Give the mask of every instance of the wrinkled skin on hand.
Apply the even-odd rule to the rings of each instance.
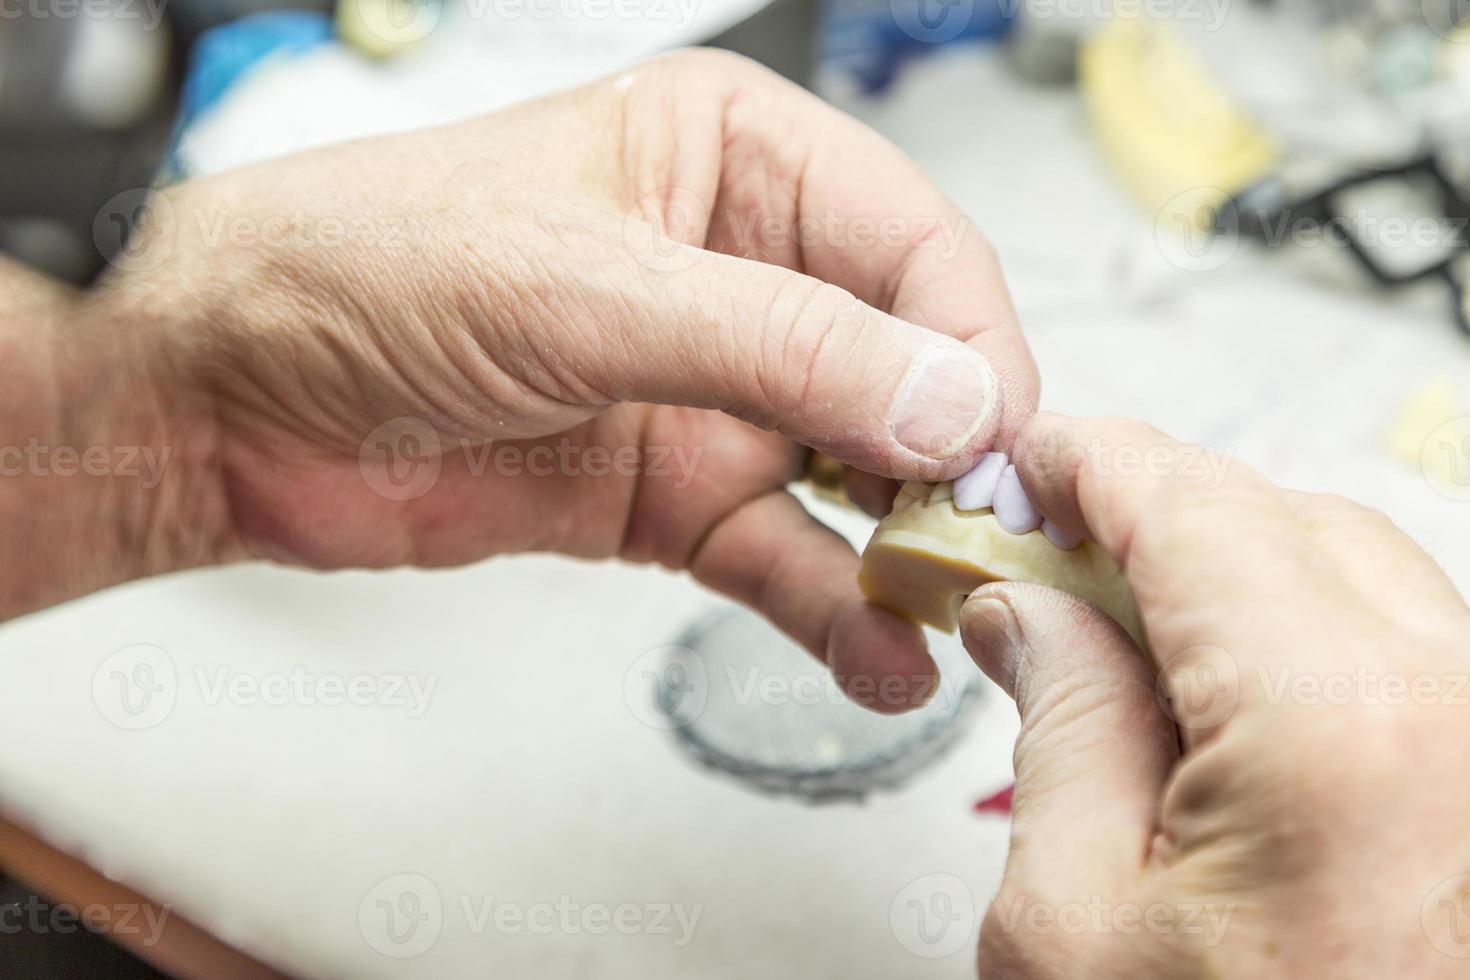
[[[1156,665],[1098,610],[1057,592],[1008,584],[978,589],[963,608],[962,630],[977,663],[1016,697],[1021,714],[1012,847],[1003,885],[981,927],[980,972],[986,978],[1463,977],[1470,954],[1470,785],[1464,751],[1470,727],[1464,680],[1470,673],[1470,610],[1435,563],[1382,515],[1344,499],[1279,489],[1237,461],[1209,458],[1136,422],[1079,421],[1043,414],[1020,436],[1014,454],[1022,479],[1041,509],[1073,531],[1088,533],[1123,566],[1137,598]]]
[[[845,676],[903,678],[892,711],[914,706],[933,687],[933,667],[915,627],[864,602],[855,586],[856,555],[785,493],[814,446],[856,467],[851,490],[871,510],[886,508],[896,479],[953,477],[1024,422],[1036,403],[1037,378],[988,244],[914,166],[882,139],[799,89],[735,56],[699,51],[658,59],[613,79],[458,125],[321,149],[171,189],[81,323],[111,322],[154,379],[173,439],[189,445],[187,514],[157,523],[209,528],[194,536],[191,564],[254,557],[324,568],[453,565],[497,554],[534,551],[662,563],[756,607]],[[434,470],[421,490],[373,480],[369,466],[411,483],[419,462]]]

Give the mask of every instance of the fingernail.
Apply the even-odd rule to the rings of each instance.
[[[995,401],[996,381],[990,365],[980,354],[962,347],[932,349],[921,355],[910,368],[890,408],[889,415],[890,429],[896,441],[911,451],[935,460],[949,460],[967,447],[988,419]]]
[[[1008,464],[1007,454],[998,452],[987,452],[977,465],[954,481],[953,490],[954,507],[963,511],[977,510],[993,506],[996,488],[1002,472]]]
[[[971,596],[967,601],[968,612],[979,617],[989,628],[1009,641],[1015,642],[1020,639],[1019,625],[1009,604],[1004,600],[993,595]]]
[[[1007,465],[1001,475],[995,493],[993,506],[996,519],[1005,530],[1013,534],[1026,534],[1041,526],[1042,516],[1029,499],[1021,485],[1013,465]]]
[[[1041,525],[1041,530],[1048,540],[1056,547],[1062,550],[1073,550],[1080,544],[1080,537],[1060,527],[1048,519],[1044,519]]]

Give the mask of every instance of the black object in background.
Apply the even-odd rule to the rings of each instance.
[[[167,976],[138,959],[103,935],[88,930],[70,909],[58,909],[18,883],[0,877],[0,976],[8,980],[72,980],[77,977],[92,980],[168,980]],[[31,925],[33,915],[45,923],[62,922],[62,931],[47,926],[38,929]]]

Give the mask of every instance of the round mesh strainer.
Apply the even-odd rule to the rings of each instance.
[[[942,683],[926,706],[902,715],[883,716],[849,702],[823,666],[764,619],[743,609],[728,609],[696,622],[675,645],[664,649],[665,661],[656,672],[656,704],[680,744],[703,764],[730,773],[761,791],[795,795],[808,800],[861,799],[873,790],[897,788],[932,762],[969,727],[964,722],[981,699],[978,673],[955,637],[926,630],[931,651],[940,667]]]

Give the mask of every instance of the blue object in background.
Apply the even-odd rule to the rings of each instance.
[[[889,88],[904,63],[941,45],[959,42],[983,42],[1001,39],[1010,31],[1019,3],[1015,0],[824,0],[820,54],[824,62],[850,74],[867,94],[877,94]]]
[[[299,11],[270,11],[251,15],[205,32],[194,47],[182,91],[178,124],[180,130],[219,101],[226,91],[246,72],[264,58],[275,53],[299,53],[333,40],[333,25],[328,15],[319,12]]]

